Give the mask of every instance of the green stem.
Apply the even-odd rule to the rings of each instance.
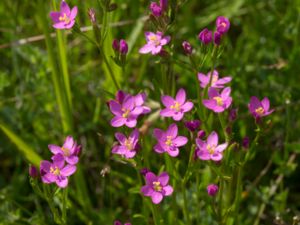
[[[191,225],[191,223],[189,215],[188,205],[186,191],[185,182],[182,182],[182,188],[183,196],[184,206],[183,210],[184,216],[186,220],[186,224],[189,225]]]
[[[160,220],[158,214],[156,204],[155,206],[152,202],[151,204],[151,208],[154,222],[155,225],[160,225]]]
[[[68,194],[68,190],[66,187],[63,191],[62,202],[63,207],[62,210],[62,220],[64,224],[67,224],[67,204]]]
[[[120,87],[115,77],[111,67],[109,63],[103,50],[104,50],[103,47],[100,49],[100,53],[108,70],[112,80],[113,80],[113,82],[117,90],[120,90]]]
[[[223,131],[225,139],[225,140],[229,145],[230,139],[230,137],[226,131],[226,125],[224,119],[225,118],[223,118],[221,113],[218,113],[218,117]]]

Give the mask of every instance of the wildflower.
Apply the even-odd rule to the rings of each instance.
[[[214,184],[211,184],[207,186],[207,191],[208,195],[213,196],[215,196],[217,194],[219,187],[218,189],[218,185]]]
[[[88,10],[88,15],[90,20],[93,25],[97,24],[96,23],[96,13],[95,9],[91,8]]]
[[[139,147],[138,142],[139,134],[138,129],[134,129],[128,138],[123,134],[118,132],[115,135],[116,139],[119,141],[120,145],[115,145],[112,150],[112,153],[121,155],[128,159],[131,158],[133,158],[136,154]]]
[[[214,39],[213,37],[214,41],[215,46],[216,45],[220,45],[222,37],[222,34],[220,32],[216,31],[215,33],[214,31]]]
[[[197,130],[200,126],[201,125],[201,121],[199,120],[193,120],[189,121],[186,121],[184,124],[189,131],[193,132]]]
[[[206,134],[204,130],[200,130],[199,132],[198,130],[197,136],[198,138],[203,139],[204,138]]]
[[[145,32],[145,33],[147,44],[145,44],[141,49],[140,47],[139,53],[144,54],[146,54],[150,52],[153,54],[151,55],[155,55],[160,53],[162,49],[162,47],[170,42],[170,36],[163,36],[163,33],[158,31],[156,34],[151,32]]]
[[[160,5],[159,5],[155,2],[151,2],[150,7],[150,9],[153,15],[157,17],[160,17],[161,16],[163,11]]]
[[[235,121],[237,117],[238,109],[236,108],[232,109],[231,109],[229,113],[229,119],[231,122]]]
[[[119,52],[120,44],[118,40],[116,39],[114,39],[112,45],[112,49],[113,47],[114,51]]]
[[[178,156],[179,152],[179,147],[184,146],[188,141],[187,137],[181,136],[177,136],[178,134],[178,128],[176,124],[172,124],[168,127],[167,131],[164,131],[156,128],[153,133],[158,142],[154,147],[154,150],[158,153],[162,153],[167,152],[170,156],[174,157]]]
[[[62,1],[60,7],[60,11],[58,12],[50,12],[50,16],[54,24],[53,25],[54,28],[59,29],[69,29],[73,27],[75,23],[75,19],[78,11],[77,6],[73,7],[72,10],[70,8],[68,4],[64,1]]]
[[[169,180],[169,176],[167,172],[163,172],[158,176],[151,172],[148,172],[145,177],[146,185],[141,188],[141,192],[142,192],[144,196],[148,196],[152,198],[152,202],[155,204],[159,204],[165,196],[169,196],[173,193],[173,189],[172,186],[168,185]]]
[[[204,106],[209,109],[217,113],[223,112],[226,109],[230,106],[232,102],[232,98],[230,96],[231,88],[228,87],[224,89],[223,90],[220,95],[217,90],[213,88],[210,88],[208,92],[209,99],[204,99],[203,102]]]
[[[249,148],[250,140],[248,136],[245,136],[242,141],[242,146],[243,148],[248,149]]]
[[[191,45],[188,41],[184,41],[182,44],[183,49],[185,54],[187,55],[191,55],[193,50],[193,49]]]
[[[53,162],[52,163],[48,161],[44,160],[41,162],[40,167],[40,171],[42,178],[42,182],[48,184],[53,183],[55,182],[59,187],[64,188],[68,185],[68,177],[75,173],[76,169],[75,165],[66,164],[68,165],[64,166],[64,156],[61,154],[57,154],[52,158]]]
[[[190,111],[193,107],[193,103],[191,102],[186,101],[186,94],[185,90],[181,88],[177,93],[175,98],[174,100],[171,96],[167,96],[167,95],[161,97],[161,100],[163,104],[166,108],[161,110],[160,113],[161,116],[166,117],[171,117],[176,121],[177,121],[181,120],[186,112]]]
[[[232,77],[228,76],[229,77],[224,77],[219,79],[219,74],[217,70],[214,70],[212,74],[211,86],[209,87],[218,88],[224,88],[224,85],[228,83],[232,80]],[[208,72],[207,75],[206,75],[202,73],[198,73],[198,79],[202,88],[204,88],[209,85],[209,84],[211,77],[211,72]]]
[[[202,43],[206,45],[210,43],[212,40],[212,31],[211,31],[206,28],[204,29],[199,33],[198,38]]]
[[[222,36],[225,33],[227,33],[230,27],[230,22],[228,18],[221,16],[219,16],[216,21],[217,32],[221,34]]]
[[[197,153],[197,156],[202,160],[207,160],[220,161],[222,158],[223,157],[222,152],[226,149],[228,144],[226,143],[219,145],[218,144],[218,134],[214,131],[208,136],[207,141],[204,141],[198,138],[196,140],[197,148],[198,146],[199,150]]]
[[[122,223],[120,221],[116,220],[115,222],[114,220],[114,225],[122,225]],[[126,223],[123,225],[131,225],[131,223]]]
[[[70,164],[73,165],[77,164],[79,159],[78,156],[81,146],[77,145],[76,140],[75,142],[72,136],[68,136],[65,140],[63,145],[62,147],[55,145],[52,144],[48,145],[49,150],[55,155],[60,154],[64,157],[65,161]]]
[[[32,165],[30,165],[29,168],[29,173],[30,177],[34,178],[38,177],[38,172],[36,167]]]
[[[270,114],[274,111],[274,109],[270,110],[269,111],[270,106],[270,102],[268,98],[266,96],[261,102],[257,97],[253,96],[252,96],[248,105],[249,110],[252,115],[257,119],[261,118],[262,117],[266,116]]]
[[[135,103],[135,99],[133,96],[127,95],[124,100],[121,104],[116,101],[112,100],[109,102],[109,106],[111,111],[114,115],[115,116],[111,121],[111,125],[114,127],[119,127],[125,125],[131,128],[136,126],[138,116],[143,113],[143,107],[139,106],[136,107]]]
[[[126,41],[122,39],[120,41],[120,49],[119,50],[122,55],[126,55],[128,51],[128,46]]]

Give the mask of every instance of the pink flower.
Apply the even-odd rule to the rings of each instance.
[[[152,53],[152,55],[155,55],[160,53],[162,49],[162,47],[170,42],[170,36],[163,36],[163,33],[158,31],[156,34],[151,32],[145,32],[145,34],[147,42],[141,49],[140,47],[139,53],[143,54]]]
[[[208,92],[209,99],[204,99],[203,102],[204,106],[209,109],[217,113],[223,112],[225,110],[230,106],[232,102],[232,98],[230,96],[231,88],[228,87],[224,89],[223,90],[220,95],[217,90],[213,88],[210,88]]]
[[[52,158],[53,162],[52,163],[48,161],[44,160],[41,162],[40,167],[40,171],[42,178],[42,182],[48,184],[52,183],[56,183],[59,187],[63,188],[67,187],[68,183],[68,177],[75,173],[76,169],[75,165],[69,165],[64,166],[64,158],[62,154],[58,154],[53,157]]]
[[[191,55],[193,51],[193,49],[191,45],[188,41],[183,41],[182,46],[185,54],[187,55]]]
[[[131,158],[133,158],[136,154],[139,147],[138,142],[139,134],[138,129],[134,129],[128,138],[123,134],[118,132],[115,135],[116,139],[119,141],[120,145],[115,145],[112,150],[112,153],[121,155],[128,159]]]
[[[217,32],[221,33],[219,34],[221,35],[228,32],[228,31],[230,27],[230,22],[228,18],[221,16],[219,16],[216,21]]]
[[[197,149],[198,147],[197,156],[202,160],[207,160],[220,161],[222,158],[223,157],[222,152],[227,148],[228,144],[226,143],[219,145],[218,144],[218,134],[214,131],[208,136],[207,141],[204,141],[198,138],[196,139]]]
[[[117,220],[114,222],[114,225],[123,225],[121,222]],[[131,225],[131,223],[125,223],[124,225]]]
[[[75,23],[75,19],[77,14],[77,6],[73,7],[72,10],[70,8],[68,4],[64,1],[62,1],[60,7],[60,12],[50,12],[50,16],[54,24],[53,25],[54,28],[59,29],[68,29],[72,28]]]
[[[158,153],[162,153],[167,152],[170,156],[174,157],[178,156],[179,152],[179,147],[184,146],[188,141],[187,137],[181,136],[177,136],[178,134],[178,128],[176,124],[174,124],[176,123],[172,124],[168,127],[167,131],[164,131],[160,129],[155,128],[153,133],[158,142],[154,147],[154,150]]]
[[[202,43],[206,45],[210,43],[211,41],[212,43],[212,31],[211,31],[206,28],[204,29],[199,33],[198,38]]]
[[[212,77],[211,86],[209,87],[218,88],[224,88],[224,84],[225,84],[229,83],[232,79],[232,77],[228,76],[229,77],[220,78],[219,80],[219,74],[217,70],[214,70],[213,73]],[[198,73],[198,79],[202,88],[204,88],[209,85],[210,80],[211,76],[211,72],[208,72],[207,75],[206,75],[202,73]]]
[[[274,111],[274,109],[270,110],[269,111],[270,106],[270,102],[268,98],[266,96],[261,102],[257,97],[253,96],[252,96],[248,105],[249,110],[252,115],[257,119],[261,118],[262,117],[266,116],[270,114]]]
[[[150,7],[150,9],[153,15],[157,17],[160,17],[161,16],[163,11],[160,5],[159,5],[155,2],[151,2]]]
[[[186,94],[185,90],[181,88],[177,93],[175,98],[174,100],[171,96],[167,96],[167,95],[161,97],[161,100],[163,104],[166,108],[161,110],[160,113],[161,116],[166,117],[172,117],[175,121],[179,121],[183,118],[184,114],[185,113],[189,111],[193,108],[193,103],[191,102],[186,101]]]
[[[49,150],[55,155],[60,154],[63,156],[65,161],[70,164],[73,165],[77,164],[79,159],[78,157],[79,151],[80,153],[81,146],[77,145],[76,140],[75,142],[72,136],[68,136],[65,140],[63,145],[62,147],[55,145],[52,144],[48,145]]]
[[[215,196],[217,194],[219,187],[218,189],[218,185],[212,184],[211,184],[207,186],[207,189],[208,195],[213,196]]]
[[[109,103],[108,102],[111,111],[115,116],[111,121],[111,125],[114,127],[119,127],[125,125],[131,128],[136,126],[137,122],[137,119],[139,115],[148,113],[151,111],[150,108],[143,105],[146,99],[146,97],[145,93],[141,93],[135,96],[133,96],[122,91],[118,91],[116,96],[116,100],[110,100]]]
[[[145,176],[146,185],[141,188],[141,192],[146,196],[147,196],[151,197],[152,201],[154,204],[158,204],[163,200],[164,196],[169,196],[173,193],[173,189],[172,186],[168,185],[169,180],[169,176],[167,172],[163,172],[158,176],[151,172],[148,172]]]

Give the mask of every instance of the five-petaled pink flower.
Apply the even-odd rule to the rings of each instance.
[[[159,204],[165,196],[169,196],[173,193],[173,189],[172,186],[168,185],[169,180],[169,176],[167,172],[163,172],[158,176],[151,172],[148,172],[145,176],[146,185],[141,188],[141,192],[146,196],[152,197],[151,198],[153,203],[155,204]]]
[[[154,150],[158,153],[162,153],[167,152],[170,156],[174,157],[178,156],[179,152],[179,147],[184,146],[188,141],[187,137],[182,136],[178,136],[178,128],[176,124],[172,124],[168,127],[167,131],[164,131],[160,129],[155,128],[153,133],[158,142],[154,147]]]
[[[72,10],[70,8],[68,4],[64,1],[62,1],[60,7],[60,11],[58,12],[50,12],[50,16],[54,24],[53,25],[54,28],[59,29],[69,29],[73,27],[75,23],[75,19],[78,11],[77,6],[73,7]]]
[[[68,183],[68,177],[72,175],[76,171],[76,167],[77,166],[68,164],[65,167],[64,164],[65,163],[64,156],[61,154],[57,154],[52,157],[53,162],[52,163],[46,160],[43,160],[40,165],[40,171],[43,183],[48,183],[46,184],[55,183],[60,187],[63,188],[67,187]]]
[[[131,128],[136,126],[138,116],[144,113],[144,107],[136,103],[136,99],[134,96],[128,95],[122,100],[122,102],[121,103],[115,100],[113,100],[109,101],[109,106],[111,111],[114,115],[115,116],[111,121],[111,125],[114,127],[120,127],[124,125]]]
[[[208,136],[207,141],[204,141],[199,138],[196,139],[197,149],[197,156],[202,160],[208,160],[219,161],[221,160],[223,156],[222,152],[226,149],[228,144],[226,143],[219,145],[218,144],[218,134],[214,131]]]
[[[115,136],[118,141],[119,141],[120,145],[115,145],[112,149],[112,153],[121,155],[125,157],[126,158],[132,158],[136,155],[137,151],[139,148],[138,142],[139,134],[138,129],[134,129],[128,138],[123,134],[119,132],[116,133]]]
[[[143,54],[152,53],[152,55],[155,55],[160,53],[162,49],[162,47],[170,42],[170,36],[163,36],[163,33],[158,31],[156,34],[152,32],[145,32],[145,35],[147,43],[141,48],[140,47],[139,53]]]
[[[214,69],[212,78],[211,77],[211,72],[208,72],[207,75],[206,75],[202,73],[198,73],[198,79],[202,88],[204,88],[209,85],[210,80],[211,78],[211,86],[209,87],[218,88],[224,88],[224,84],[228,83],[233,79],[230,76],[222,78],[219,79],[219,74],[217,70],[215,70]]]
[[[166,117],[171,117],[176,121],[177,121],[181,120],[186,112],[190,111],[193,107],[193,103],[188,101],[186,103],[186,94],[185,90],[181,88],[177,93],[175,98],[174,100],[171,96],[167,96],[167,95],[161,97],[161,100],[163,104],[166,108],[161,110],[160,113],[161,116]]]
[[[54,155],[61,154],[64,158],[66,162],[72,165],[78,164],[77,163],[79,159],[78,158],[79,151],[80,153],[81,146],[77,145],[76,140],[75,142],[72,136],[68,136],[65,140],[63,145],[62,147],[55,145],[51,144],[47,146]]]
[[[257,97],[253,96],[252,96],[248,105],[249,110],[252,115],[257,119],[268,115],[272,113],[274,110],[275,109],[269,110],[270,106],[270,102],[268,98],[266,96],[261,102]]]
[[[216,89],[212,88],[209,89],[208,93],[209,99],[204,99],[203,102],[204,106],[209,109],[217,113],[223,112],[225,110],[231,105],[232,101],[232,97],[230,97],[231,88],[228,87],[224,89],[223,90],[220,95],[219,93]]]

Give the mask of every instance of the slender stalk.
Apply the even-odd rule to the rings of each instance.
[[[161,225],[159,217],[157,210],[156,204],[155,206],[152,202],[151,204],[151,208],[154,222],[155,225]]]
[[[64,224],[67,224],[67,206],[68,192],[68,188],[66,188],[63,190],[62,199],[62,220]]]
[[[117,90],[120,90],[120,87],[116,79],[112,69],[108,61],[104,52],[103,51],[103,47],[99,49],[100,51],[101,57],[102,57],[107,68],[115,86]]]
[[[188,206],[187,197],[185,184],[187,183],[183,182],[182,183],[182,188],[183,198],[184,204],[183,213],[186,220],[186,225],[191,225],[191,219],[190,221]]]

